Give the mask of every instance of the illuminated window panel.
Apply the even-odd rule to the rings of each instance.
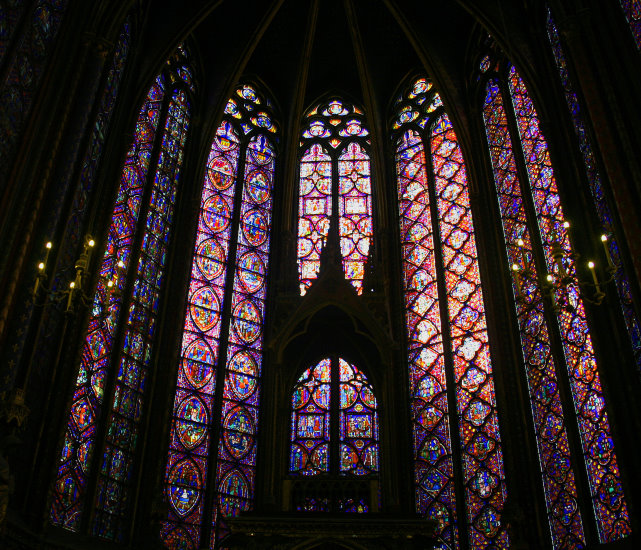
[[[308,368],[299,378],[292,393],[291,409],[289,474],[306,476],[347,474],[358,476],[364,476],[377,473],[379,469],[379,436],[377,402],[371,385],[362,371],[343,359],[331,357],[323,359],[313,367]],[[306,511],[326,511],[309,502]],[[361,512],[368,510],[355,504],[355,510],[347,509],[341,505],[341,510]],[[338,441],[332,439],[333,434],[338,435]]]
[[[641,325],[634,309],[629,280],[625,272],[613,226],[613,217],[607,200],[587,129],[584,122],[584,118],[578,98],[574,90],[570,77],[558,30],[550,12],[548,8],[547,17],[547,31],[557,65],[567,104],[571,114],[576,136],[583,159],[586,173],[603,232],[607,238],[607,245],[611,260],[616,269],[615,280],[619,299],[637,366],[641,372]],[[636,2],[639,29],[641,32],[641,3]]]
[[[363,475],[378,473],[379,468],[379,441],[377,403],[372,387],[363,373],[354,366],[339,357],[338,363],[339,371],[339,440],[340,444],[339,455],[339,469],[342,474]]]
[[[78,529],[83,509],[87,479],[95,446],[95,431],[102,412],[103,396],[113,348],[113,341],[122,301],[122,293],[126,284],[124,274],[128,268],[139,215],[142,195],[147,178],[151,153],[159,122],[160,112],[164,96],[164,78],[160,75],[153,84],[141,109],[136,125],[134,139],[126,157],[107,239],[107,245],[101,264],[99,278],[81,357],[82,357],[55,485],[50,519],[52,523],[73,530]],[[116,291],[110,292],[106,284],[112,280]],[[118,267],[118,262],[123,262],[122,267]]]
[[[558,321],[561,332],[572,394],[577,417],[594,510],[601,543],[612,542],[628,535],[631,531],[627,506],[621,485],[619,469],[611,438],[607,413],[595,356],[579,288],[567,230],[563,224],[564,218],[546,141],[539,128],[538,117],[526,88],[515,68],[511,67],[508,81],[537,217],[538,228],[541,235],[548,271],[558,276],[556,264],[552,254],[552,245],[558,242],[565,252],[564,269],[570,279],[569,283],[556,291],[554,297],[559,308]]]
[[[170,102],[161,144],[161,149],[151,194],[150,201],[133,288],[133,295],[129,307],[114,395],[106,432],[106,442],[99,472],[96,500],[96,511],[93,528],[94,534],[113,540],[122,540],[129,501],[128,494],[140,420],[143,413],[145,384],[151,362],[160,296],[173,218],[174,206],[183,158],[183,152],[189,126],[190,106],[184,90],[176,91]]]
[[[484,306],[464,160],[454,131],[446,113],[433,124],[431,139],[432,167],[434,179],[448,308],[450,337],[454,367],[461,444],[464,449],[463,465],[465,483],[469,488],[466,492],[466,505],[473,528],[470,533],[472,547],[482,547],[492,539],[494,544],[507,545],[507,535],[499,520],[506,496],[501,441],[498,424],[492,367],[489,349]],[[481,452],[473,445],[483,442],[486,446]]]
[[[168,455],[164,484],[165,497],[169,506],[168,516],[161,524],[161,538],[168,549],[197,549],[209,544],[212,549],[228,532],[225,519],[253,505],[266,287],[268,271],[275,157],[274,144],[277,139],[277,127],[267,110],[271,109],[252,85],[242,84],[226,104],[223,120],[215,135],[207,162],[190,282]],[[202,517],[208,501],[214,507],[212,519]]]
[[[289,472],[305,475],[313,475],[329,471],[330,414],[331,388],[330,384],[331,372],[331,359],[327,358],[322,360],[314,367],[307,369],[299,379],[293,392],[292,405],[290,459]]]
[[[319,105],[310,111],[301,142],[303,150],[300,162],[298,232],[298,264],[300,292],[303,296],[318,276],[321,252],[326,242],[333,211],[337,214],[343,267],[346,278],[360,295],[373,232],[370,165],[369,154],[369,131],[365,128],[363,113],[354,107],[335,99]]]
[[[396,154],[407,327],[409,342],[409,373],[412,404],[417,512],[438,521],[439,549],[459,548],[461,533],[456,514],[454,464],[452,453],[451,415],[456,411],[459,433],[456,443],[461,445],[461,462],[455,470],[462,470],[467,524],[466,537],[473,548],[510,545],[507,532],[500,519],[506,497],[505,478],[483,299],[465,166],[461,150],[451,123],[442,108],[442,102],[428,80],[420,77],[399,97],[393,129],[399,131]],[[447,404],[447,377],[455,384],[456,403]],[[446,303],[439,303],[439,287],[447,295]],[[452,353],[444,353],[444,331]],[[426,159],[426,146],[431,156]]]
[[[627,21],[638,48],[641,50],[641,0],[619,0]]]
[[[369,157],[362,147],[357,143],[351,141],[338,159],[339,189],[339,229],[341,252],[343,259],[343,266],[346,278],[351,281],[359,293],[362,292],[362,283],[372,235],[372,220],[370,166]]]
[[[515,158],[511,143],[503,100],[497,83],[491,80],[487,86],[483,112],[501,213],[509,263],[519,269],[513,272],[513,286],[532,413],[552,541],[555,548],[580,548],[585,546],[585,537],[577,500],[577,491],[559,390],[555,362],[551,349],[549,330],[545,320],[543,298],[538,282],[540,278],[533,261],[532,244],[518,178]],[[524,267],[524,259],[529,267],[526,274]]]
[[[162,538],[172,547],[178,547],[180,539],[199,548],[199,531],[202,521],[204,492],[207,484],[207,464],[214,414],[213,410],[216,386],[216,369],[222,323],[221,314],[225,289],[235,191],[235,183],[240,151],[239,137],[231,124],[225,121],[218,128],[207,161],[189,290],[181,357],[174,405],[169,454],[166,470],[166,497],[170,507],[168,519],[163,523]]]

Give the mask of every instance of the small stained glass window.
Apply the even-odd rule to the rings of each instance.
[[[321,360],[314,366],[307,369],[299,378],[294,388],[291,403],[292,410],[290,432],[290,459],[289,470],[291,474],[310,476],[322,474],[365,476],[379,471],[379,436],[377,403],[373,388],[364,373],[354,365],[341,358],[332,357]]]

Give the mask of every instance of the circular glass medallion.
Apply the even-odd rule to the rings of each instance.
[[[249,197],[257,204],[264,203],[269,198],[270,192],[270,186],[268,176],[262,171],[258,170],[251,173],[247,179],[246,188]]]
[[[185,375],[188,381],[195,389],[199,389],[206,385],[211,379],[213,374],[213,365],[215,361],[215,356],[206,342],[202,339],[197,339],[190,344],[184,353],[182,367]]]
[[[232,125],[228,121],[224,121],[219,128],[217,132],[214,140],[216,147],[222,151],[228,151],[237,146],[237,137]]]
[[[187,515],[195,506],[199,499],[202,485],[200,473],[196,464],[190,460],[183,460],[174,466],[171,471],[169,477],[169,484],[168,488],[171,505],[178,514],[183,517]]]
[[[248,452],[253,444],[253,434],[254,432],[252,419],[247,411],[243,407],[238,407],[229,412],[224,421],[224,440],[228,450],[235,458],[239,458]]]
[[[176,421],[176,432],[180,441],[185,448],[192,449],[198,446],[204,438],[206,433],[206,428],[202,425],[195,425],[190,422],[180,421]]]
[[[209,181],[218,189],[224,190],[230,187],[234,180],[234,168],[230,162],[221,157],[216,157],[208,164],[208,173]]]
[[[272,158],[272,151],[268,142],[264,136],[260,135],[251,142],[249,146],[249,151],[251,155],[251,159],[257,164],[262,165],[266,165]]]
[[[191,318],[200,330],[205,332],[214,327],[219,318],[220,306],[218,298],[213,288],[207,286],[199,289],[191,296],[190,310]]]
[[[242,221],[242,227],[243,233],[250,245],[259,246],[266,240],[268,231],[268,223],[266,218],[263,213],[257,210],[253,210],[247,213],[246,213]]]
[[[202,242],[198,247],[196,255],[196,262],[199,270],[205,279],[210,281],[221,275],[224,269],[225,256],[225,252],[221,245],[213,239],[209,239]]]
[[[243,475],[237,471],[231,471],[225,476],[220,485],[220,492],[229,495],[246,499],[249,498],[249,492],[247,484]]]
[[[233,313],[234,321],[233,325],[236,332],[243,341],[247,343],[252,343],[257,339],[261,332],[261,327],[262,321],[261,314],[257,307],[250,301],[246,300],[237,305]]]
[[[248,252],[241,257],[238,263],[238,273],[241,281],[246,290],[250,293],[255,293],[263,286],[265,274],[265,266],[260,256],[254,252]]]
[[[256,390],[258,371],[257,366],[254,360],[247,352],[241,351],[235,355],[231,360],[228,367],[229,371],[229,377],[231,384],[231,389],[238,399],[243,400],[250,396]]]
[[[202,208],[202,214],[203,220],[206,225],[212,232],[217,233],[223,231],[229,225],[230,217],[229,207],[224,198],[217,195],[215,195],[206,200]]]
[[[202,424],[207,424],[207,408],[201,400],[195,396],[190,396],[183,400],[178,407],[177,416],[178,417],[184,420],[188,420]]]

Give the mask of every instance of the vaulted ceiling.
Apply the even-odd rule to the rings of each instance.
[[[447,105],[453,106],[465,104],[464,92],[471,67],[468,53],[483,28],[490,32],[504,48],[527,57],[529,49],[522,36],[528,36],[522,27],[531,19],[531,5],[539,2],[492,0],[449,0],[216,0],[151,0],[142,29],[143,56],[137,59],[141,91],[178,43],[185,40],[194,44],[201,71],[201,85],[208,100],[209,115],[218,112],[239,78],[244,75],[256,78],[271,92],[283,118],[291,118],[311,105],[322,94],[336,92],[366,108],[376,105],[379,113],[387,114],[389,104],[404,77],[424,67],[438,86]]]

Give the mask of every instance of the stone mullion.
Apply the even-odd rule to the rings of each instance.
[[[458,532],[460,549],[465,550],[470,548],[469,527],[473,518],[468,517],[466,502],[465,479],[459,417],[464,412],[459,410],[450,324],[447,287],[445,279],[444,256],[439,222],[440,218],[435,187],[435,180],[431,147],[431,132],[434,121],[438,120],[439,116],[434,114],[427,126],[427,130],[419,132],[424,153],[431,221],[432,225],[430,229],[433,235],[434,257],[440,317],[444,367],[447,386],[446,390],[453,470],[453,483],[456,502],[455,505],[457,517],[456,522],[452,522],[452,529]]]

